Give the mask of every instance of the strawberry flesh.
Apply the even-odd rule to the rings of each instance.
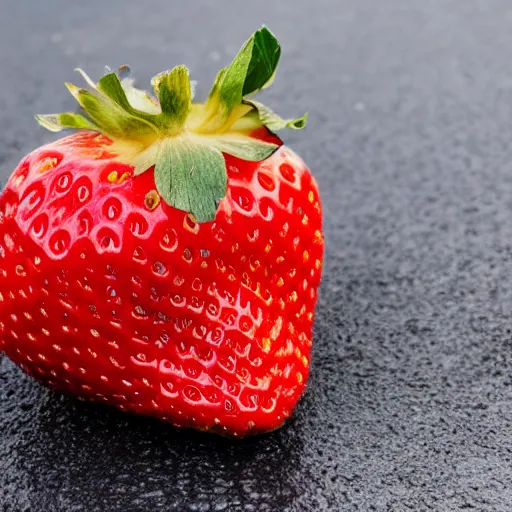
[[[316,182],[300,158],[284,145],[264,162],[249,162],[224,154],[229,184],[214,221],[198,224],[192,216],[163,202],[156,193],[153,172],[146,172],[134,179],[132,166],[120,163],[108,137],[89,132],[79,132],[28,154],[13,173],[0,199],[0,350],[43,384],[91,400],[111,404],[121,409],[162,419],[178,425],[240,436],[276,429],[289,417],[304,390],[308,376],[314,311],[322,268],[323,246],[321,206]]]

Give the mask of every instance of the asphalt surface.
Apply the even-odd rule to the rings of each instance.
[[[242,443],[176,430],[158,422],[75,401],[40,388],[5,358],[0,361],[0,503],[5,511],[280,511],[510,511],[512,507],[512,273],[512,7],[508,0],[394,0],[238,1],[144,2],[89,0],[85,2],[0,0],[0,177],[4,182],[23,154],[52,138],[32,120],[33,113],[60,111],[74,107],[61,83],[77,79],[72,70],[78,65],[97,78],[105,66],[129,62],[143,82],[160,70],[185,62],[199,82],[198,95],[205,94],[216,72],[263,21],[279,36],[284,53],[277,81],[264,99],[285,116],[311,112],[307,131],[287,135],[287,141],[308,162],[320,185],[325,211],[326,262],[315,327],[314,354],[309,387],[293,418],[281,431]]]

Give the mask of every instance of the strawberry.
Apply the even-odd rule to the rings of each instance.
[[[0,199],[0,350],[41,383],[85,399],[111,404],[123,410],[159,418],[175,424],[239,437],[276,429],[290,416],[305,387],[309,370],[313,320],[323,256],[321,206],[317,185],[303,162],[273,132],[285,127],[304,128],[306,117],[285,121],[250,96],[271,82],[280,56],[279,43],[266,28],[259,29],[245,44],[230,65],[220,71],[205,103],[193,103],[188,69],[181,65],[152,79],[155,97],[134,87],[126,66],[108,73],[95,83],[81,71],[89,88],[66,85],[81,106],[80,112],[37,116],[39,123],[51,130],[74,129],[79,131],[37,149],[23,159],[12,175]]]

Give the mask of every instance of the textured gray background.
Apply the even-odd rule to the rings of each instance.
[[[0,500],[4,511],[273,511],[460,511],[511,511],[512,505],[511,423],[512,419],[512,222],[512,5],[509,0],[377,0],[139,1],[0,0],[0,176],[4,181],[23,154],[51,138],[33,122],[32,114],[72,108],[62,82],[79,79],[71,70],[79,65],[98,78],[104,64],[131,63],[141,79],[182,62],[188,64],[204,95],[215,73],[263,21],[280,37],[285,52],[277,82],[263,96],[286,116],[310,111],[308,131],[290,134],[286,140],[308,161],[320,185],[325,208],[326,266],[317,316],[313,366],[309,389],[294,418],[282,431],[243,443],[177,431],[160,423],[77,402],[41,389],[4,358],[0,364]]]

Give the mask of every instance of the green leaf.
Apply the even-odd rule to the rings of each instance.
[[[49,130],[54,132],[58,132],[64,129],[81,129],[97,131],[99,130],[98,126],[91,122],[82,115],[74,113],[62,113],[60,114],[36,115],[35,117],[39,124]]]
[[[67,84],[69,90],[77,100],[99,130],[115,138],[122,138],[126,139],[146,137],[159,138],[175,135],[182,131],[191,106],[191,90],[188,69],[184,66],[178,66],[169,72],[162,73],[154,78],[153,82],[160,99],[160,107],[156,113],[139,110],[132,105],[128,99],[126,92],[117,74],[113,72],[108,73],[101,78],[96,86],[87,75],[81,71],[88,84],[93,86],[91,91]],[[47,122],[46,126],[50,129],[56,130],[56,126]],[[144,103],[151,101],[146,94]],[[140,94],[136,99],[142,100]]]
[[[97,85],[97,89],[108,97],[129,113],[136,116],[141,116],[148,115],[144,112],[139,111],[132,107],[127,98],[124,90],[117,74],[112,72],[103,76],[99,81]]]
[[[154,171],[155,184],[159,193],[168,204],[181,210],[192,213],[198,222],[208,222],[215,218],[219,202],[225,196],[227,188],[227,177],[224,158],[221,152],[217,149],[194,141],[187,137],[182,136],[164,140],[159,143],[159,148]]]
[[[168,123],[168,121],[164,121],[161,115],[157,114],[158,115],[139,110],[132,105],[129,101],[125,90],[116,73],[111,72],[103,76],[99,81],[96,89],[105,95],[118,105],[120,106],[123,111],[133,117],[138,119],[154,131],[155,131],[155,125],[164,129]]]
[[[206,120],[202,128],[203,131],[219,131],[226,122],[235,106],[241,104],[244,96],[254,93],[270,84],[273,80],[280,56],[280,47],[278,41],[267,28],[263,27],[255,33],[243,46],[230,65],[220,71],[217,76],[206,104]]]
[[[83,109],[85,116],[58,117],[54,115],[37,118],[41,124],[52,131],[58,131],[64,128],[95,129],[114,139],[120,139],[128,142],[137,141],[141,152],[163,138],[179,136],[186,132],[204,136],[220,135],[218,146],[224,152],[230,152],[246,159],[260,159],[271,153],[272,149],[258,141],[251,145],[223,138],[226,133],[248,132],[264,125],[274,132],[284,128],[299,129],[305,127],[307,115],[297,119],[283,119],[262,104],[248,99],[250,95],[268,86],[274,78],[281,52],[278,41],[266,27],[262,27],[248,39],[231,63],[219,72],[205,104],[192,104],[193,93],[188,70],[185,66],[179,66],[155,76],[153,83],[157,98],[150,96],[147,92],[135,88],[128,66],[121,66],[117,74],[110,71],[96,83],[81,69],[77,69],[89,86],[89,91],[67,83],[68,88]]]
[[[152,82],[159,99],[162,113],[167,119],[167,123],[172,127],[173,131],[180,131],[184,125],[189,113],[191,105],[191,90],[189,72],[186,66],[180,65],[167,72],[162,73],[153,78]]]
[[[272,131],[278,131],[286,128],[297,129],[302,129],[306,127],[308,114],[304,114],[301,118],[293,119],[283,119],[262,103],[253,100],[247,101],[246,99],[245,103],[254,107],[257,113],[260,123]]]
[[[280,57],[281,51],[280,45],[274,35],[265,27],[254,33],[254,37],[253,49],[249,66],[243,88],[242,95],[246,96],[267,87],[272,83]]]
[[[227,188],[227,175],[224,153],[248,161],[261,161],[266,159],[280,146],[251,136],[254,130],[263,126],[275,131],[285,128],[299,129],[305,127],[307,115],[297,119],[283,119],[263,104],[247,99],[251,95],[268,86],[274,78],[281,51],[278,41],[267,28],[263,27],[252,35],[229,65],[219,72],[206,103],[192,103],[193,94],[188,69],[184,66],[178,66],[155,77],[152,82],[157,97],[135,88],[127,66],[122,66],[117,74],[110,71],[96,83],[79,69],[89,89],[66,85],[84,111],[80,112],[37,116],[38,123],[53,131],[72,128],[98,131],[112,138],[116,146],[119,161],[132,165],[136,175],[149,170],[154,173],[155,184],[164,201],[174,207],[193,214],[199,222],[208,222],[215,218],[219,202],[225,196]]]
[[[218,135],[201,137],[201,140],[225,153],[247,161],[261,161],[266,159],[278,149],[278,145],[260,140],[241,133],[225,133]]]
[[[71,84],[65,84],[91,119],[104,133],[115,138],[138,138],[152,134],[157,136],[159,133],[158,128],[145,120],[133,115],[103,93],[79,88]]]
[[[131,74],[130,68],[126,65],[121,65],[118,70],[117,75],[127,100],[130,106],[140,113],[147,114],[151,114],[155,116],[161,113],[161,111],[155,99],[150,96],[147,91],[139,89],[134,86],[134,80]],[[93,90],[96,89],[96,85],[79,67],[75,70],[80,73]]]

